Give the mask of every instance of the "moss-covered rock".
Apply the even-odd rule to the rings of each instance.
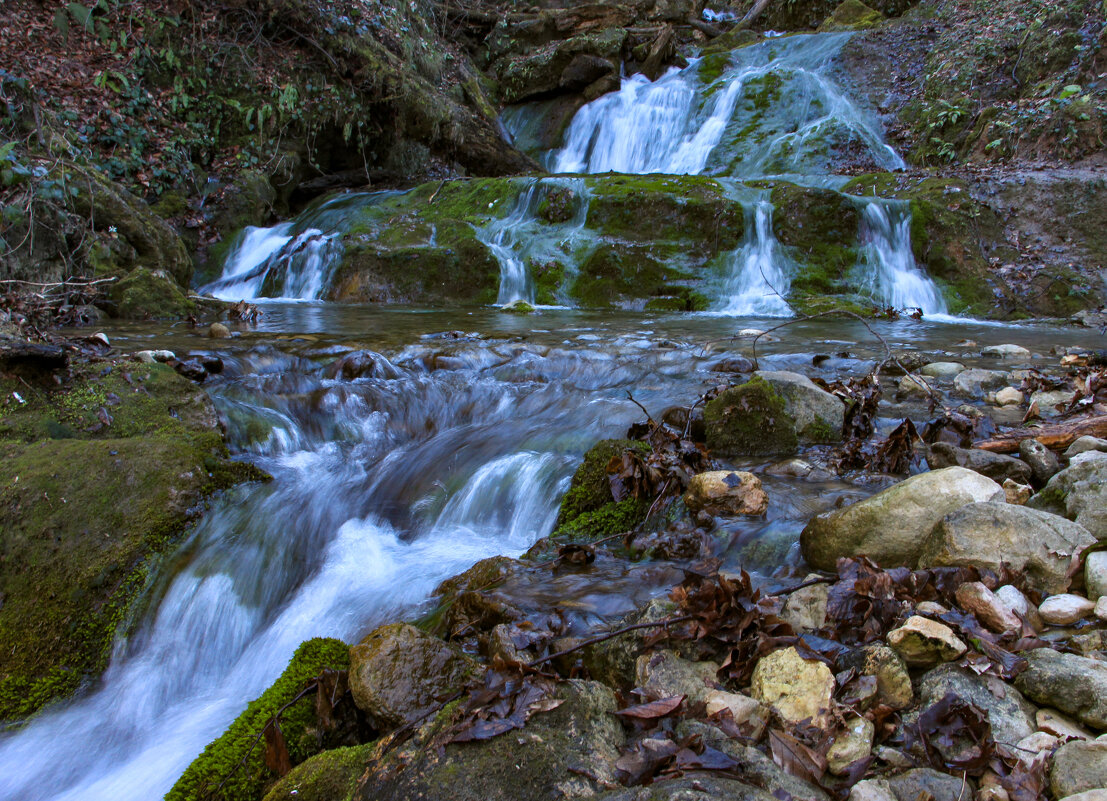
[[[799,269],[792,279],[792,294],[797,297],[850,293],[854,291],[848,279],[849,271],[856,265],[858,258],[857,242],[860,216],[853,202],[841,193],[828,189],[805,187],[781,182],[774,185],[770,196],[774,206],[773,221],[774,233],[788,255],[798,263]]]
[[[645,443],[623,439],[609,439],[600,441],[586,452],[582,462],[572,477],[569,489],[562,500],[557,521],[557,527],[570,523],[585,513],[598,511],[614,501],[608,480],[607,467],[612,459],[620,458],[626,449],[635,449],[642,453],[648,453],[648,447]]]
[[[196,308],[180,288],[164,271],[139,267],[133,270],[112,287],[111,296],[115,304],[115,313],[120,317],[137,319],[160,318],[180,318],[192,313]]]
[[[369,744],[327,750],[308,758],[275,784],[264,797],[265,801],[353,801],[358,782],[372,753],[374,746]]]
[[[120,362],[76,364],[62,385],[29,386],[19,379],[0,376],[0,395],[7,400],[0,409],[0,530],[4,531],[0,576],[4,597],[0,612],[0,636],[8,646],[0,651],[0,719],[23,718],[50,701],[66,696],[106,666],[113,637],[150,577],[151,566],[173,547],[212,491],[266,475],[248,464],[229,461],[215,412],[205,393],[164,365]]]
[[[774,455],[794,453],[799,447],[795,421],[785,410],[786,402],[765,379],[755,375],[747,383],[727,388],[705,406],[704,415],[708,447],[713,452],[723,456]]]
[[[843,0],[819,27],[819,32],[825,32],[849,30],[861,30],[873,27],[883,21],[884,17],[880,12],[868,6],[859,0]]]
[[[286,742],[291,763],[297,765],[323,749],[324,741],[316,717],[314,696],[307,695],[288,706],[309,681],[326,669],[345,670],[349,663],[348,645],[336,639],[311,639],[300,645],[284,672],[259,698],[255,699],[218,739],[209,744],[189,766],[166,796],[166,801],[260,801],[265,795],[266,788],[279,777],[266,764],[263,748],[254,747],[258,736],[269,720],[281,710],[280,726]]]
[[[533,49],[520,54],[506,57],[492,66],[498,74],[501,98],[506,103],[516,103],[531,97],[543,95],[556,91],[577,91],[605,75],[616,72],[624,44],[627,38],[627,31],[620,28],[611,28],[604,30],[580,34]]]

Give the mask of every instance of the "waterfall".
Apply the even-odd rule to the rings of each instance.
[[[790,280],[781,267],[783,256],[772,229],[772,204],[765,199],[746,207],[746,236],[742,247],[731,255],[729,260],[730,274],[725,285],[717,311],[724,315],[782,317],[791,316],[792,311],[785,299],[790,287]]]
[[[940,315],[946,313],[946,306],[939,290],[932,280],[916,265],[910,239],[910,210],[905,202],[868,199],[863,208],[861,225],[862,263],[868,269],[864,279],[864,291],[882,305],[898,309],[919,309],[925,315]]]

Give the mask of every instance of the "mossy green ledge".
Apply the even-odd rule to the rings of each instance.
[[[205,392],[164,365],[114,360],[72,365],[59,387],[50,375],[42,385],[0,374],[0,594],[0,642],[0,720],[21,720],[52,701],[66,697],[105,669],[114,637],[134,610],[159,557],[169,552],[201,512],[206,498],[216,491],[244,481],[269,479],[266,474],[249,464],[230,460],[215,411]]]

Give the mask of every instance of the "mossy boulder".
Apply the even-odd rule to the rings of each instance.
[[[264,747],[255,747],[257,737],[271,718],[281,710],[280,726],[286,742],[291,763],[297,765],[327,746],[350,745],[342,742],[328,742],[317,719],[314,695],[309,694],[288,706],[309,681],[326,669],[345,670],[349,663],[349,646],[337,639],[312,639],[301,644],[281,676],[258,698],[251,702],[242,714],[192,762],[165,797],[169,801],[262,801],[267,787],[279,777],[266,763]]]
[[[374,748],[373,744],[332,748],[308,758],[270,788],[263,801],[288,801],[292,799],[299,801],[352,801],[360,778]]]
[[[60,385],[29,386],[17,378],[0,376],[0,393],[9,400],[0,410],[0,529],[4,532],[0,579],[4,599],[0,611],[0,636],[8,646],[0,652],[0,720],[23,718],[50,701],[66,696],[106,667],[113,638],[149,580],[153,564],[172,549],[211,493],[244,480],[267,477],[251,465],[230,461],[211,402],[199,388],[164,365],[112,361],[74,364]]]
[[[140,267],[133,270],[112,287],[111,296],[115,304],[114,313],[120,317],[138,319],[159,318],[163,319],[184,317],[196,310],[196,306],[185,294],[177,283],[172,280],[168,274],[161,270],[152,270]]]
[[[851,31],[862,30],[873,27],[881,23],[884,18],[880,12],[868,6],[859,0],[843,0],[818,28],[819,32],[844,31]]]
[[[607,439],[597,443],[585,453],[583,460],[571,479],[570,487],[562,500],[557,521],[559,527],[572,522],[585,513],[594,512],[614,502],[608,479],[607,467],[611,460],[620,458],[626,449],[634,449],[643,454],[648,453],[649,448],[645,443],[624,439]]]
[[[714,453],[723,456],[747,456],[795,454],[799,445],[795,418],[787,413],[785,400],[768,381],[759,376],[755,376],[745,383],[727,388],[705,406],[704,414],[707,447]]]
[[[516,103],[531,97],[545,95],[557,91],[576,91],[609,73],[616,73],[627,34],[626,29],[610,28],[605,30],[583,33],[530,50],[521,54],[505,57],[492,66],[499,77],[501,100],[506,103]]]
[[[858,261],[857,239],[861,215],[852,201],[842,194],[829,189],[806,187],[780,182],[773,186],[771,194],[774,234],[787,253],[800,266],[791,283],[792,294],[797,297],[850,293],[854,291],[849,279],[849,273]]]
[[[784,401],[785,413],[794,420],[799,441],[803,444],[825,444],[841,441],[845,407],[837,397],[814,384],[808,377],[788,371],[760,371],[754,376],[768,382]]]
[[[563,703],[551,711],[532,715],[523,730],[486,740],[458,743],[446,742],[445,734],[462,713],[457,705],[448,706],[420,729],[409,742],[392,751],[376,750],[365,767],[365,777],[355,796],[360,801],[398,801],[419,798],[465,801],[542,801],[573,797],[587,797],[616,781],[614,763],[626,738],[621,725],[615,716],[616,703],[613,691],[598,682],[571,680],[558,684],[553,696]]]

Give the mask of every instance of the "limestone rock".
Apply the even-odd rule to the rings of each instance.
[[[898,801],[891,788],[890,784],[884,779],[866,779],[855,784],[850,790],[848,801]]]
[[[1075,740],[1089,740],[1094,739],[1091,734],[1071,718],[1056,710],[1047,708],[1042,708],[1036,714],[1036,723],[1040,731],[1062,741]]]
[[[1039,605],[1038,610],[1043,621],[1051,625],[1063,626],[1075,623],[1090,615],[1095,607],[1095,603],[1086,598],[1074,594],[1067,593],[1054,595],[1046,599]]]
[[[403,622],[381,627],[371,633],[350,651],[349,683],[355,702],[379,730],[394,728],[422,716],[434,706],[435,699],[457,689],[478,669],[477,662],[441,640]]]
[[[751,679],[751,693],[753,697],[772,707],[782,718],[790,723],[798,723],[810,717],[814,725],[825,725],[831,705],[831,700],[835,686],[835,679],[829,668],[821,662],[804,660],[793,646],[767,654],[758,661]]]
[[[877,701],[896,710],[904,709],[912,705],[914,697],[911,679],[905,662],[894,650],[881,643],[874,643],[849,653],[843,657],[843,668],[856,668],[861,674],[875,677],[877,681]]]
[[[821,582],[790,593],[786,598],[781,613],[781,618],[789,623],[795,632],[813,631],[818,630],[825,624],[829,592],[829,585]]]
[[[934,378],[945,381],[953,380],[956,376],[965,370],[965,366],[957,362],[933,362],[922,367],[919,371],[921,375]]]
[[[995,397],[996,404],[1000,406],[1009,406],[1021,404],[1023,400],[1023,395],[1021,391],[1013,387],[1006,387],[996,392]]]
[[[1100,730],[1107,729],[1107,664],[1100,661],[1071,654],[1062,654],[1049,648],[1040,648],[1023,653],[1028,662],[1028,669],[1016,676],[1015,685],[1024,695],[1041,705],[1053,707],[1072,716],[1087,725]]]
[[[1036,726],[1034,719],[1035,708],[1014,688],[1000,683],[992,684],[993,677],[980,676],[968,670],[949,664],[934,668],[925,674],[919,683],[920,702],[923,710],[937,703],[947,694],[952,693],[960,699],[972,702],[986,713],[992,728],[994,738],[999,742],[1014,743],[1033,734]]]
[[[1061,746],[1053,756],[1050,773],[1050,784],[1055,797],[1059,799],[1092,790],[1107,788],[1107,742],[1072,741]]]
[[[1107,439],[1085,435],[1080,437],[1071,444],[1065,451],[1063,455],[1067,459],[1071,459],[1079,454],[1092,451],[1103,452],[1107,452]]]
[[[1005,371],[1000,371],[976,369],[969,369],[961,372],[954,378],[953,387],[954,394],[966,398],[981,398],[986,390],[993,390],[1002,388],[1008,384],[1009,374]]]
[[[850,765],[870,755],[874,733],[874,724],[866,718],[858,716],[848,722],[846,729],[835,738],[826,755],[828,769],[832,774],[840,776],[847,774]]]
[[[882,566],[916,566],[922,549],[936,523],[949,513],[975,501],[1005,501],[1005,494],[997,483],[973,471],[960,467],[950,467],[913,476],[873,496],[838,510],[820,515],[808,522],[801,534],[801,549],[807,563],[818,569],[833,570],[839,557],[866,555]]]
[[[902,657],[909,667],[931,667],[941,663],[958,659],[967,649],[964,643],[956,637],[952,629],[942,623],[915,615],[907,619],[904,625],[887,633],[888,644]]]
[[[684,497],[685,503],[690,511],[694,513],[702,510],[712,515],[763,515],[768,508],[768,497],[762,488],[761,480],[749,472],[739,471],[711,471],[693,476]]]
[[[1029,359],[1032,353],[1024,347],[1012,344],[985,346],[981,351],[981,355],[985,357],[1004,359]]]
[[[980,582],[969,582],[959,586],[955,592],[958,603],[967,611],[971,612],[988,628],[998,633],[1019,628],[1022,622],[990,589]]]
[[[1042,417],[1052,417],[1058,415],[1067,407],[1073,396],[1073,392],[1064,390],[1051,391],[1041,390],[1031,394],[1029,400],[1030,404],[1037,404]]]
[[[711,661],[693,662],[681,658],[673,652],[665,650],[639,656],[636,662],[636,683],[650,701],[680,695],[685,696],[687,703],[704,702],[709,693],[717,689],[716,676],[719,666]]]
[[[1086,529],[1061,517],[1026,507],[999,502],[969,503],[943,517],[934,527],[929,538],[919,552],[918,566],[969,566],[998,570],[1001,563],[1025,574],[1031,586],[1052,593],[1066,591],[1069,583],[1067,572],[1071,554],[1077,549],[1095,542]]]
[[[988,477],[1000,483],[1007,479],[1011,479],[1021,484],[1028,484],[1032,475],[1031,467],[1021,460],[1008,456],[980,449],[966,449],[938,441],[929,447],[926,458],[931,471],[952,466],[965,467]]]
[[[758,371],[755,375],[768,382],[785,401],[785,411],[794,419],[797,433],[802,443],[829,443],[841,440],[845,406],[837,397],[815,385],[810,379],[797,373],[782,371]]]
[[[231,336],[231,332],[227,326],[221,323],[216,322],[211,324],[207,335],[211,338],[227,338]]]
[[[1033,477],[1039,486],[1046,483],[1061,469],[1057,456],[1043,444],[1035,439],[1025,439],[1019,443],[1019,454],[1021,459],[1030,465]]]
[[[725,709],[729,710],[735,723],[741,724],[756,718],[768,723],[768,710],[759,701],[740,693],[734,693],[721,690],[709,690],[704,698],[706,711],[709,716],[714,715]]]
[[[1033,493],[1032,487],[1027,484],[1021,484],[1009,478],[1004,480],[1002,484],[1006,497],[1007,503],[1014,505],[1025,505]]]
[[[972,785],[960,776],[953,776],[928,768],[916,768],[897,775],[889,779],[889,785],[898,801],[916,801],[920,798],[932,798],[936,801],[970,801],[973,796]]]

